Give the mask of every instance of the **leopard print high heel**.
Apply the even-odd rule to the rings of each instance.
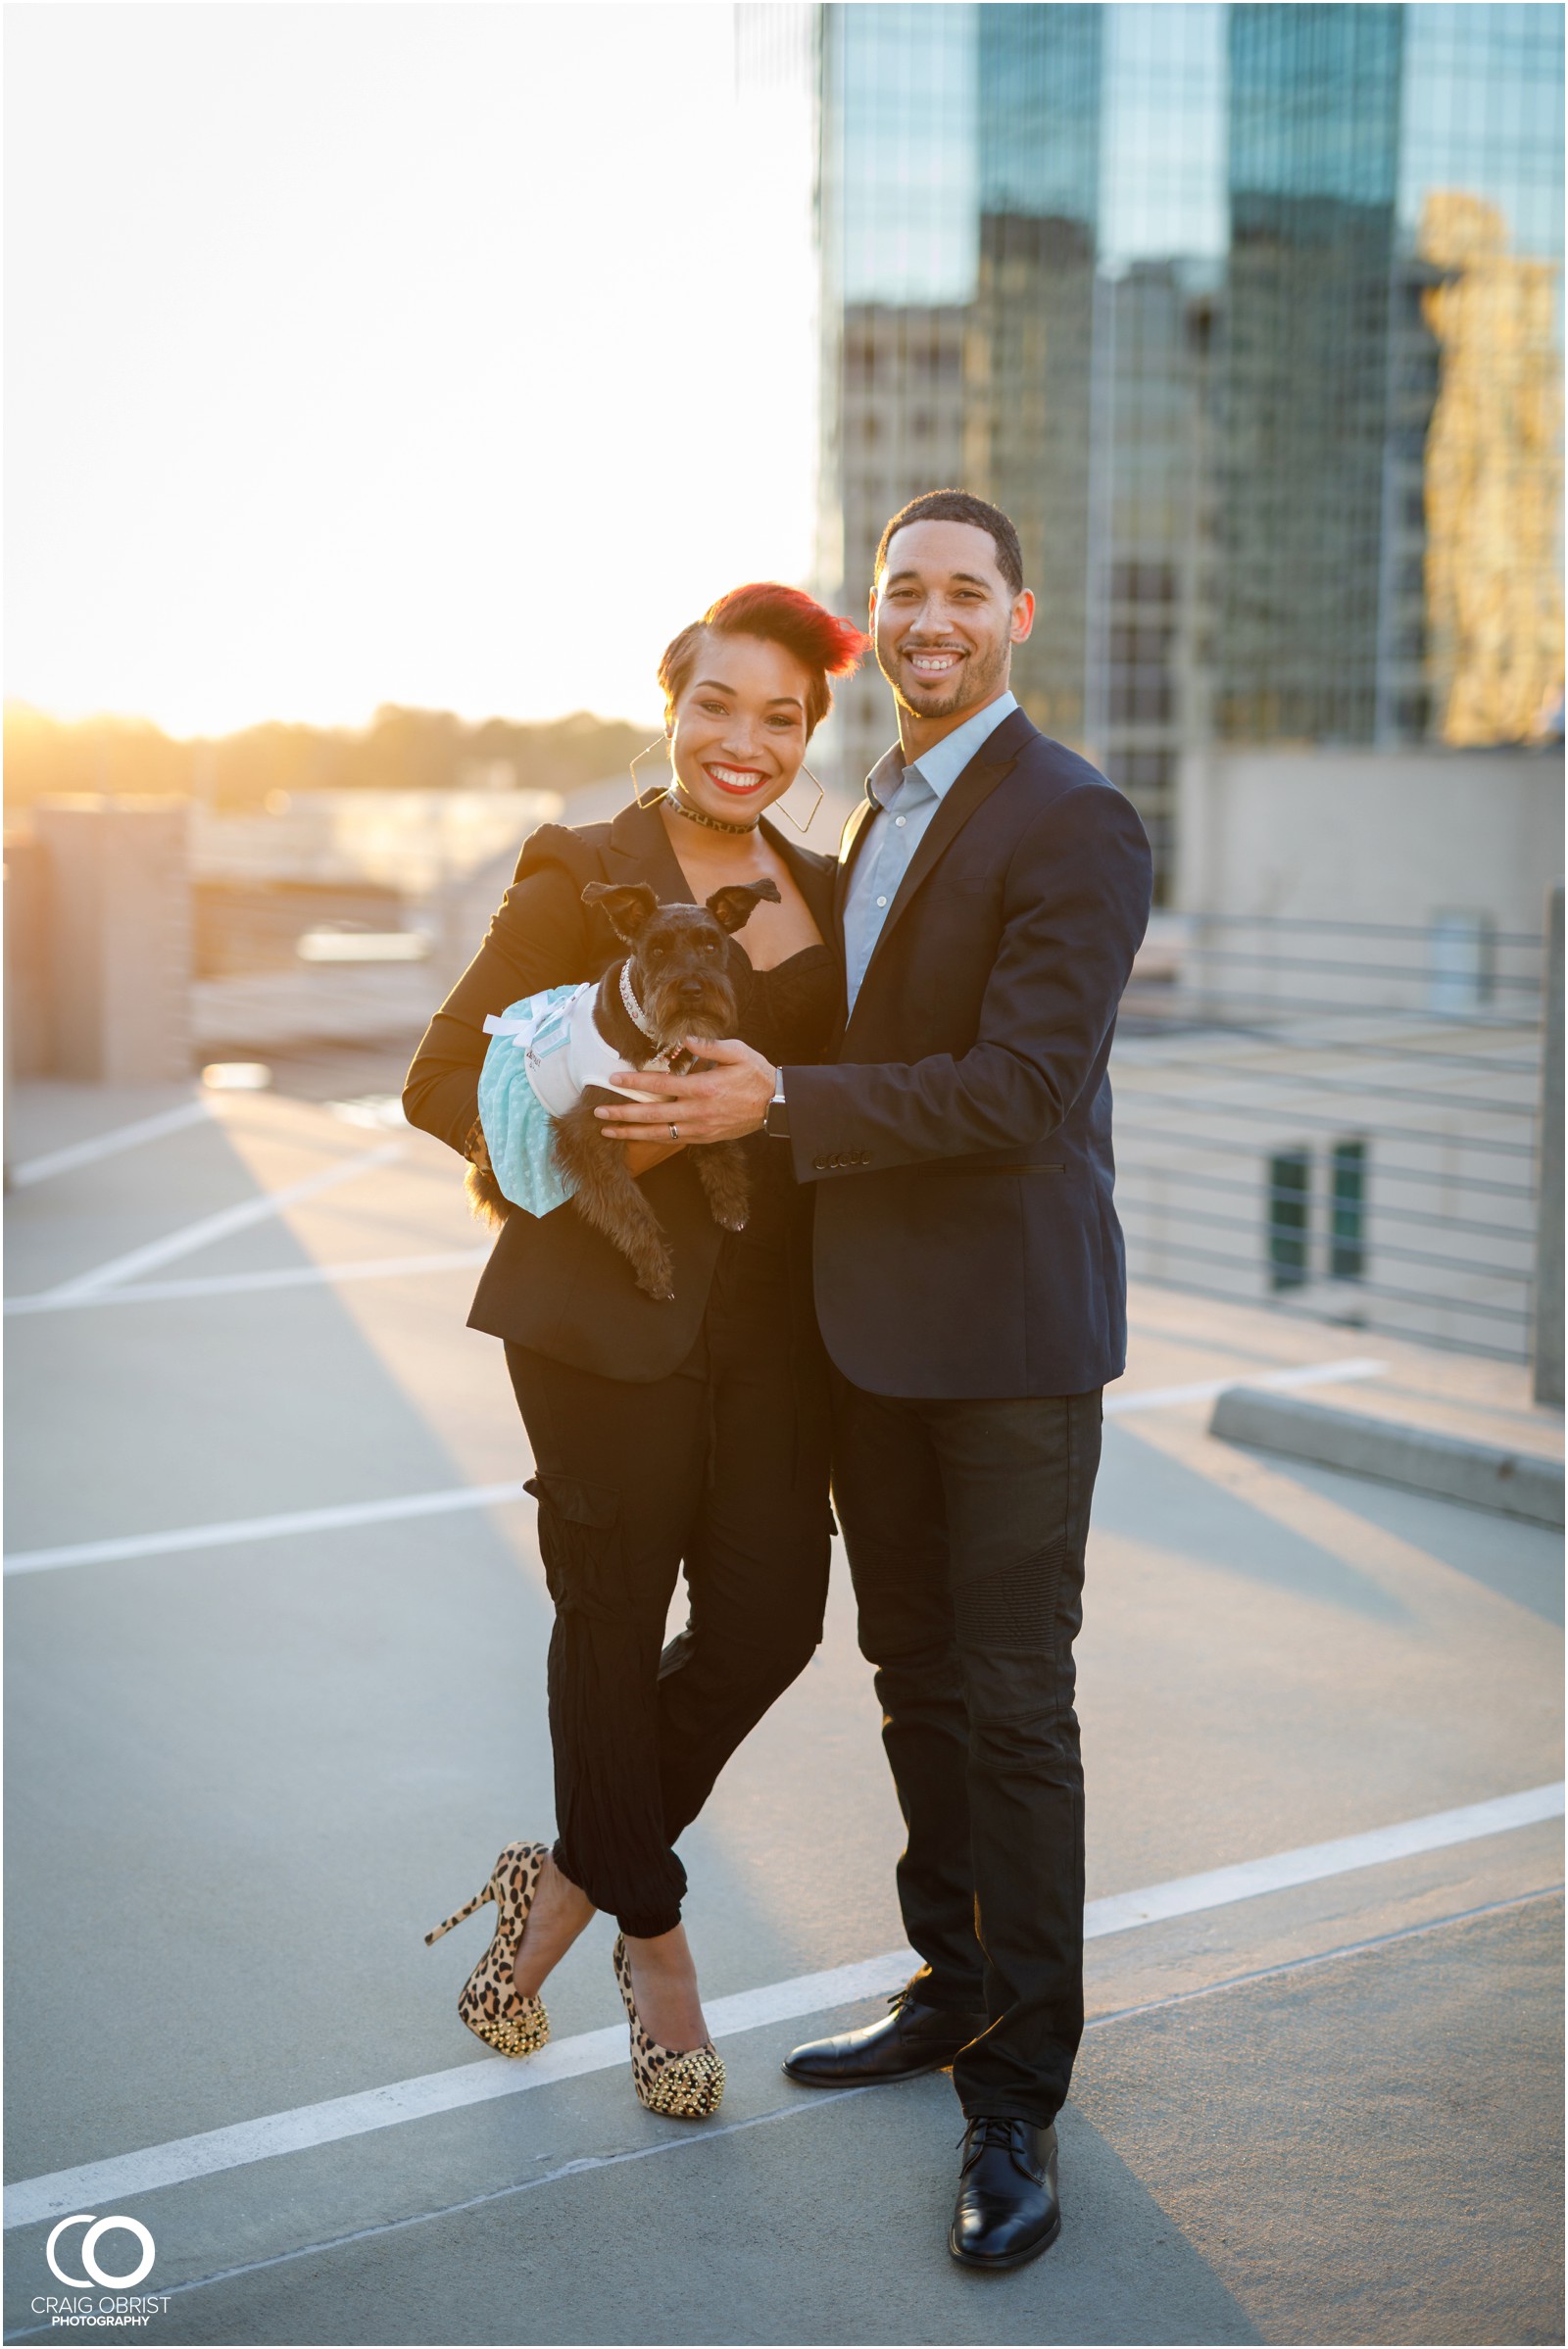
[[[499,1909],[494,1937],[460,1993],[457,2012],[466,2027],[497,2051],[512,2058],[529,2055],[545,2045],[551,2029],[541,1999],[525,1996],[514,1987],[514,1967],[549,1846],[516,1841],[503,1849],[486,1884],[471,1900],[424,1937],[429,1946],[491,1900]]]
[[[614,1974],[629,2020],[633,2082],[636,2095],[647,2109],[665,2116],[692,2120],[707,2118],[717,2109],[725,2089],[725,2066],[710,2041],[691,2052],[663,2048],[649,2035],[638,2015],[624,1937],[617,1936],[613,1952]]]

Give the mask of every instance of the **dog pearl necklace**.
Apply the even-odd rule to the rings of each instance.
[[[760,820],[759,816],[746,823],[734,823],[711,816],[690,804],[673,788],[665,792],[665,800],[677,812],[692,822],[728,834],[745,835],[757,831]]]
[[[658,1043],[658,1032],[650,1025],[644,1012],[636,998],[630,979],[628,962],[622,961],[619,978],[619,993],[624,1009],[634,1025],[648,1041]]]

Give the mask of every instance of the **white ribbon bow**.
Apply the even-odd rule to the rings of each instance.
[[[494,1036],[505,1036],[514,1039],[514,1049],[523,1050],[537,1024],[537,1015],[530,1013],[521,1017],[514,1017],[509,1014],[486,1016],[483,1022],[484,1033]]]

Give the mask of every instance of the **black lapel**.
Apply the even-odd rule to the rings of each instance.
[[[764,817],[760,826],[768,843],[784,859],[824,940],[831,938],[836,866],[819,853],[808,851],[793,842]]]
[[[662,904],[694,904],[690,886],[670,845],[662,819],[655,807],[641,807],[632,803],[613,818],[604,856],[607,879],[618,884],[643,882],[653,887]]]
[[[960,830],[1014,764],[1024,746],[1037,731],[1022,709],[1010,712],[975,755],[942,799],[919,843],[889,908],[857,998],[858,1005],[888,940],[912,899]]]

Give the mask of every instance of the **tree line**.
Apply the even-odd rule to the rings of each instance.
[[[5,799],[15,808],[59,792],[184,794],[228,810],[261,807],[270,793],[348,789],[444,790],[497,784],[565,793],[623,769],[653,729],[579,712],[547,722],[525,723],[494,718],[473,724],[448,712],[384,706],[362,730],[269,722],[216,738],[176,739],[143,720],[101,717],[68,724],[19,703],[7,703],[4,713]]]

